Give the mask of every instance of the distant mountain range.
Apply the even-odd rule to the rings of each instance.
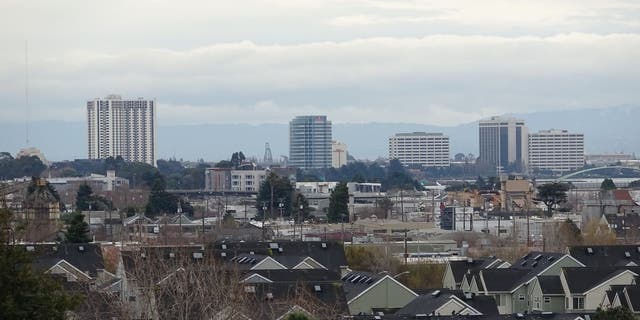
[[[202,125],[191,125],[159,126],[157,130],[158,146],[158,158],[175,157],[179,159],[192,160],[202,159],[215,161],[227,158],[235,151],[242,151],[248,156],[263,157],[265,143],[269,141],[274,159],[288,154],[288,124],[206,124]],[[524,119],[531,132],[547,129],[564,129],[585,133],[586,153],[609,153],[616,152],[635,153],[640,152],[640,107],[619,107],[617,108],[538,112],[514,116]],[[373,123],[357,124],[339,123],[333,125],[333,137],[347,144],[349,153],[357,159],[373,159],[387,156],[388,137],[396,133],[420,131],[433,132],[441,132],[450,136],[452,156],[458,152],[478,154],[478,133],[477,122],[450,127],[404,123]],[[87,158],[86,125],[82,122],[66,122],[46,121],[32,123],[30,145],[41,149],[49,160],[57,160]],[[24,135],[26,125],[14,123],[0,123],[0,151],[7,151],[13,154],[25,146]]]

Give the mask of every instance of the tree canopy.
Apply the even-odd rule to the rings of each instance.
[[[598,308],[596,312],[593,317],[593,320],[631,320],[635,319],[634,315],[627,307],[623,306],[616,307],[604,309]]]
[[[607,178],[603,180],[603,181],[600,188],[603,190],[613,190],[617,189],[617,187],[611,178]]]
[[[87,243],[91,241],[89,234],[90,230],[89,225],[84,221],[85,215],[79,212],[72,212],[65,217],[66,231],[64,232],[65,236],[65,242],[70,243]]]
[[[32,268],[32,255],[21,246],[12,245],[7,240],[16,236],[8,233],[16,231],[11,211],[3,208],[0,212],[0,266],[0,319],[67,319],[67,312],[79,304],[80,297],[70,295],[63,289],[61,284],[48,275],[42,273]]]
[[[547,207],[547,216],[550,217],[552,216],[552,211],[554,206],[561,203],[566,202],[567,198],[567,192],[570,188],[570,185],[565,183],[552,182],[538,186],[538,200],[542,201]]]
[[[14,158],[9,152],[0,152],[0,180],[24,177],[39,177],[46,168],[45,164],[36,156]]]
[[[294,189],[288,178],[279,176],[272,172],[267,177],[261,184],[259,190],[256,203],[256,207],[258,211],[256,218],[260,219],[264,218],[263,215],[264,213],[268,219],[273,219],[276,217],[271,217],[271,199],[273,199],[274,216],[279,216],[282,209],[282,215],[285,217],[290,217],[292,212],[292,197]],[[263,206],[268,209],[263,210]],[[282,207],[280,207],[280,203],[282,203]],[[273,190],[273,197],[271,196]]]
[[[349,197],[347,183],[341,182],[336,185],[330,196],[329,211],[328,209],[327,218],[329,222],[344,222],[345,218],[349,216],[348,205]]]

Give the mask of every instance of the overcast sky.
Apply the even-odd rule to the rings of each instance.
[[[32,120],[84,121],[86,99],[117,93],[127,97],[157,98],[160,124],[239,123],[286,122],[296,114],[326,114],[335,122],[402,122],[453,125],[507,112],[520,113],[554,109],[600,108],[637,105],[640,100],[640,1],[558,1],[504,1],[296,0],[232,1],[212,0],[194,1],[133,1],[1,0],[0,5],[0,122],[24,122],[25,39],[28,43],[31,110]]]

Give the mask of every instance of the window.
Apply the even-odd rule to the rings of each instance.
[[[573,297],[573,309],[576,310],[580,310],[584,309],[584,297]]]
[[[544,297],[544,303],[547,304],[551,303],[551,298],[549,297]]]
[[[519,302],[520,301],[524,301],[525,300],[525,296],[524,294],[520,294],[518,297]]]

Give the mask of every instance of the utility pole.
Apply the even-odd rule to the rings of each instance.
[[[405,218],[403,202],[403,188],[400,189],[401,206],[401,214],[402,222],[405,222]]]

